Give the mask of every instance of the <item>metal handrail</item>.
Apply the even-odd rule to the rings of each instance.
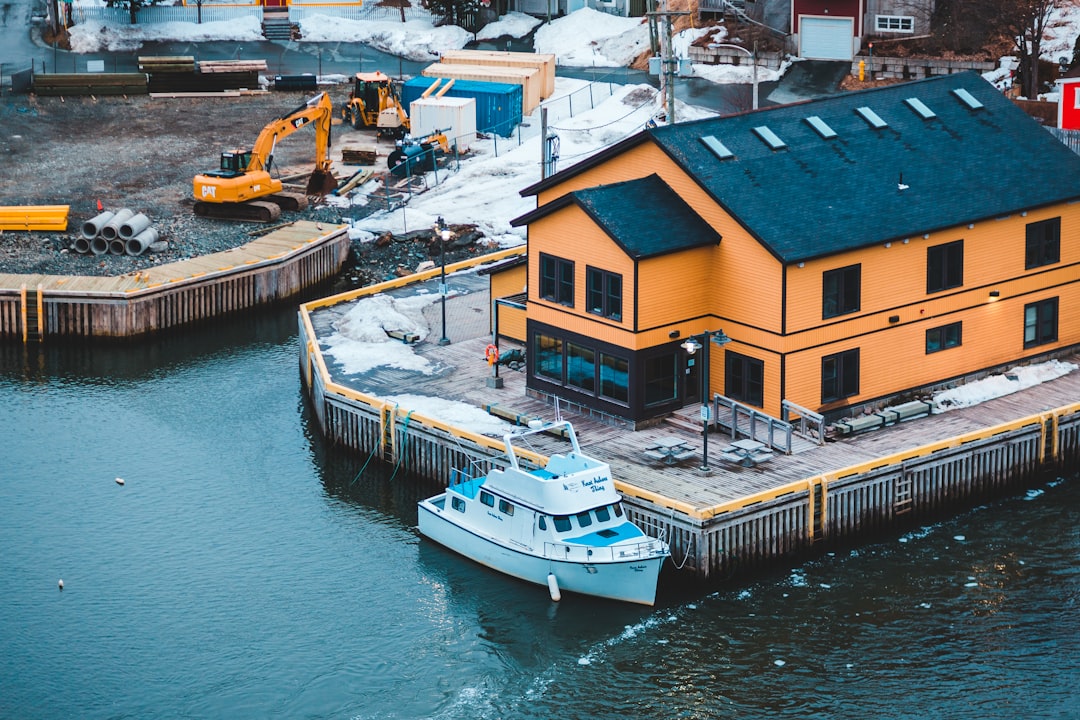
[[[751,439],[765,442],[771,447],[786,454],[792,454],[792,440],[793,428],[791,424],[719,394],[713,394],[713,414],[716,419],[716,424],[729,430],[732,440],[736,439],[740,431],[739,418],[745,417],[750,431],[742,433]],[[765,438],[758,438],[758,432],[759,423],[765,426]],[[730,423],[722,420],[721,408],[725,408],[730,419]]]
[[[795,433],[813,440],[820,445],[825,444],[825,420],[823,415],[812,411],[788,400],[783,400],[781,404],[782,410],[782,420],[791,423],[796,426]],[[793,416],[797,417],[797,424],[791,420]]]

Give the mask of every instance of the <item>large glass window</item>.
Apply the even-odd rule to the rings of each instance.
[[[1058,337],[1058,297],[1025,305],[1024,324],[1024,348],[1055,342]]]
[[[763,393],[763,374],[764,364],[762,360],[750,357],[731,351],[725,351],[725,395],[730,398],[749,405],[760,407],[764,406]]]
[[[854,349],[822,357],[822,403],[827,403],[859,394],[859,349]]]
[[[961,345],[961,336],[962,322],[958,322],[939,327],[926,330],[926,347],[925,352],[928,354],[953,347],[957,347]]]
[[[571,342],[566,343],[566,384],[575,387],[591,394],[595,391],[596,368],[595,363],[596,350]]]
[[[600,394],[603,398],[625,404],[628,404],[628,382],[629,378],[628,365],[628,360],[625,358],[600,352]]]
[[[574,303],[574,262],[544,254],[540,254],[540,295],[543,299],[573,307]]]
[[[927,292],[932,293],[963,286],[963,240],[956,241],[928,248],[927,263]]]
[[[914,16],[875,15],[875,27],[878,32],[910,33],[914,32]]]
[[[1038,222],[1031,223],[1026,226],[1026,239],[1025,270],[1060,262],[1060,217]]]
[[[622,275],[591,267],[587,267],[587,278],[588,312],[618,321],[621,320],[622,294]]]
[[[567,532],[571,530],[571,523],[568,516],[554,516],[553,520],[555,529],[558,532]]]
[[[826,319],[840,315],[857,312],[860,308],[861,282],[861,265],[859,264],[823,272],[823,299],[822,318]]]
[[[562,347],[563,341],[559,338],[555,338],[539,334],[535,334],[534,340],[533,354],[535,358],[535,374],[561,384],[563,380],[563,366]]]
[[[674,401],[677,397],[676,392],[678,372],[679,353],[673,353],[646,359],[643,364],[644,382],[644,403],[647,407]]]

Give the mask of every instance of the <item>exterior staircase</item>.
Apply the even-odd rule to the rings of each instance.
[[[263,12],[262,30],[265,38],[272,41],[276,40],[287,41],[293,39],[294,28],[290,21],[287,7],[264,7]]]

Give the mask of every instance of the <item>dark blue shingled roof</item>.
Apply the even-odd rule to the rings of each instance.
[[[521,192],[526,195],[535,193],[642,142],[656,142],[725,209],[784,262],[796,262],[1052,204],[1080,198],[1080,159],[976,73],[961,73],[731,116],[676,124],[647,130]],[[700,138],[713,135],[733,156],[722,160]],[[837,136],[827,140],[806,121],[811,116],[820,117]],[[754,129],[766,126],[785,146],[773,150]],[[856,110],[868,106],[887,126],[876,129]],[[911,97],[919,100],[936,115],[926,120],[905,101]],[[973,110],[952,92],[963,88],[984,106]]]
[[[655,173],[643,178],[574,191],[511,221],[512,226],[524,225],[572,203],[578,205],[633,259],[643,259],[702,246],[719,244],[721,236],[691,209],[688,204]]]
[[[652,138],[782,261],[795,262],[1080,197],[1080,159],[976,73],[962,73],[923,81],[893,85],[755,113],[678,124],[651,130]],[[723,161],[699,140],[712,134],[735,155]],[[766,125],[787,147],[774,151],[753,129]],[[805,119],[817,115],[837,134],[825,140]],[[856,110],[868,106],[888,125],[876,130]],[[926,120],[904,101],[916,97],[937,116]],[[951,91],[964,88],[984,106],[973,110]]]

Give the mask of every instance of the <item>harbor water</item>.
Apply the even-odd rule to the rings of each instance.
[[[436,491],[431,483],[325,445],[300,391],[295,311],[284,310],[149,341],[91,347],[46,345],[39,353],[16,344],[0,345],[0,666],[0,718],[372,718],[800,718],[1080,718],[1080,480],[1074,471],[1027,493],[852,548],[836,548],[774,571],[711,588],[679,588],[663,577],[657,607],[648,608],[567,596],[556,605],[543,589],[494,574],[421,539],[415,530],[417,499]]]

